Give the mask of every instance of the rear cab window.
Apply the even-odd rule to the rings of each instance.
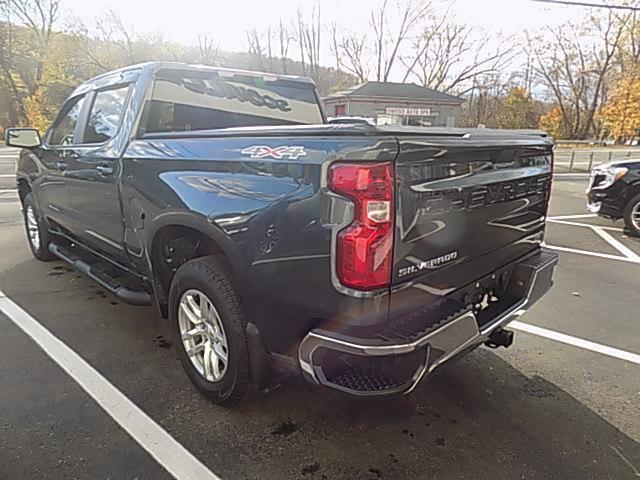
[[[324,123],[318,99],[312,84],[285,79],[239,74],[229,74],[207,71],[186,71],[166,69],[158,72],[154,82],[151,98],[146,104],[140,133],[192,131],[229,128],[234,127],[299,125]]]
[[[115,136],[118,130],[123,115],[126,102],[130,88],[129,84],[105,90],[101,90],[96,93],[89,116],[84,136],[84,143],[89,144],[96,144],[103,143]]]

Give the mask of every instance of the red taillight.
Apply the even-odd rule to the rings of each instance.
[[[328,183],[331,190],[350,199],[354,204],[354,217],[351,224],[337,234],[336,273],[342,285],[359,290],[372,290],[388,286],[391,278],[393,235],[393,170],[392,163],[384,163],[335,163],[330,169]]]

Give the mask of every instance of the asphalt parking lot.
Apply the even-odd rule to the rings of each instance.
[[[179,366],[165,325],[154,309],[124,305],[89,280],[58,262],[44,263],[34,260],[28,250],[16,192],[12,190],[13,153],[0,149],[0,292],[0,438],[0,480],[47,478],[142,479],[182,478],[267,479],[627,479],[640,478],[640,319],[638,312],[640,241],[623,236],[621,225],[586,215],[584,204],[585,177],[561,177],[555,181],[546,243],[561,254],[554,289],[521,319],[520,331],[509,350],[478,349],[465,358],[441,368],[410,396],[364,401],[313,386],[300,379],[292,379],[273,392],[253,398],[236,411],[213,406],[194,390]],[[58,347],[64,370],[21,328],[11,302],[22,307],[35,326],[41,325],[69,348]],[[165,438],[135,435],[141,418],[160,428]],[[104,377],[105,383],[92,383],[96,376],[85,376],[74,355],[79,356]],[[145,414],[130,409],[123,417],[113,417],[130,401]],[[168,448],[183,448],[186,455],[174,458]],[[195,469],[175,465],[182,457]],[[113,386],[122,396],[110,396]]]

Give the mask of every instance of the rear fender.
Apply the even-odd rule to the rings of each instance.
[[[145,227],[147,242],[145,251],[149,271],[154,280],[154,289],[159,305],[166,302],[168,293],[162,289],[154,270],[152,255],[154,239],[160,230],[164,227],[172,226],[189,228],[197,231],[209,238],[219,247],[225,257],[233,275],[238,284],[241,295],[246,291],[247,280],[242,268],[238,268],[243,262],[236,246],[227,235],[205,217],[189,212],[168,212],[160,215],[150,224]]]

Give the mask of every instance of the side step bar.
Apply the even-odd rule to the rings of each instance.
[[[93,267],[73,253],[61,246],[55,243],[50,243],[48,247],[49,251],[55,256],[69,264],[77,270],[90,278],[124,302],[132,305],[143,306],[148,306],[152,304],[151,297],[148,292],[132,290],[122,285],[119,281],[103,271]]]

